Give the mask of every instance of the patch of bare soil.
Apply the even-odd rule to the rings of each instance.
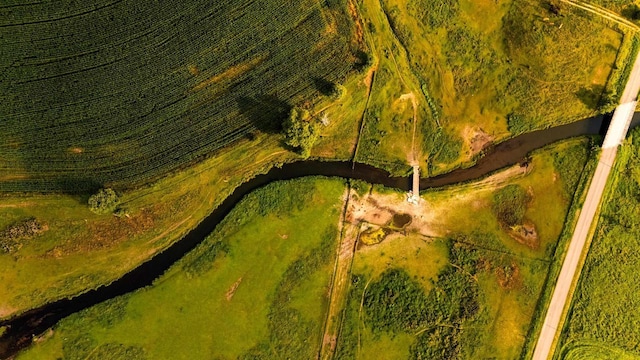
[[[425,201],[421,201],[417,206],[408,202],[405,196],[397,194],[367,194],[361,197],[352,193],[345,219],[348,222],[355,225],[364,223],[374,225],[378,227],[388,226],[393,223],[394,216],[401,214],[405,214],[409,217],[408,222],[403,230],[406,233],[411,232],[420,234],[425,236],[432,237],[443,235],[439,228],[440,224],[437,219],[437,213],[433,207]]]
[[[241,276],[228,290],[225,295],[226,300],[229,301],[231,300],[240,284],[241,283],[243,278]]]
[[[508,233],[510,237],[511,237],[519,243],[524,245],[534,250],[538,249],[540,245],[540,242],[535,225],[533,222],[527,220],[523,225],[519,225],[509,228]]]
[[[5,204],[0,204],[0,208],[21,208],[26,207],[33,206],[37,203],[33,202],[28,202],[24,201],[22,202],[13,203]]]
[[[520,287],[522,284],[522,279],[519,268],[516,263],[512,263],[507,266],[500,266],[495,268],[494,271],[497,277],[500,287],[504,289],[514,289]]]
[[[0,307],[0,318],[6,318],[15,313],[18,309],[16,308],[11,307],[7,305],[3,305],[1,306]]]
[[[354,32],[355,37],[354,42],[361,47],[365,46],[364,45],[364,33],[363,26],[360,19],[359,14],[358,16],[357,6],[354,0],[350,0],[348,3],[348,7],[349,13],[353,20],[356,26],[355,33]]]
[[[50,338],[54,335],[54,331],[53,329],[49,329],[44,333],[38,336],[34,337],[33,342],[35,343],[39,343],[44,341]]]
[[[471,156],[477,154],[490,147],[493,143],[495,137],[490,135],[485,132],[480,128],[467,127],[463,132],[463,138],[468,139],[469,147],[471,152]]]
[[[364,85],[368,88],[370,88],[373,78],[373,76],[376,70],[376,66],[371,66],[367,71],[367,72],[363,80]]]
[[[260,54],[260,55],[248,61],[231,67],[227,69],[223,72],[215,75],[195,85],[192,89],[192,91],[196,92],[215,84],[229,81],[249,71],[262,63],[268,56],[267,54]]]
[[[87,225],[87,233],[82,237],[67,240],[62,244],[58,245],[42,256],[46,257],[52,257],[59,258],[77,252],[93,251],[108,248],[116,245],[129,239],[138,234],[151,230],[154,226],[157,213],[152,209],[147,208],[129,217],[115,218],[117,217],[107,217],[103,220],[95,222],[89,222]]]

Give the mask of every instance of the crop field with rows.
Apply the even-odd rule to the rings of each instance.
[[[248,0],[216,1],[193,0],[187,3],[165,0],[142,2],[129,0],[45,1],[28,4],[14,0],[7,0],[0,5],[0,119],[0,191],[85,191],[105,184],[120,186],[140,184],[209,154],[256,131],[275,131],[293,104],[315,101],[322,92],[320,84],[340,81],[362,61],[362,43],[353,38],[355,28],[346,0],[318,1],[314,0],[257,2]]]

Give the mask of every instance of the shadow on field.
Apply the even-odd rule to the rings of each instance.
[[[262,95],[253,97],[238,97],[237,102],[241,113],[248,118],[257,129],[265,133],[277,133],[281,131],[282,127],[282,123],[291,110],[292,106],[272,95]]]
[[[330,96],[334,93],[336,88],[335,84],[325,79],[317,77],[313,77],[313,82],[314,86],[322,95],[326,96]]]
[[[86,177],[87,178],[64,177],[56,180],[55,188],[61,192],[70,195],[81,204],[87,204],[89,197],[105,186],[94,179]]]
[[[575,93],[579,100],[586,105],[589,109],[594,110],[598,110],[604,90],[604,86],[598,85],[594,85],[589,88],[583,87]]]

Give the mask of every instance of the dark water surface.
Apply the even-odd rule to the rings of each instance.
[[[0,327],[7,327],[0,339],[0,358],[5,359],[14,355],[20,350],[31,344],[34,335],[40,334],[67,316],[101,302],[136,290],[149,285],[173,264],[191,250],[215,229],[217,225],[246,194],[271,182],[315,175],[356,179],[408,191],[411,183],[411,177],[390,177],[388,172],[368,165],[348,162],[327,162],[311,160],[286,164],[280,168],[273,168],[266,174],[258,176],[242,184],[196,227],[171,246],[112,283],[69,299],[64,299],[49,303],[11,319],[0,322]],[[486,175],[501,168],[522,162],[531,151],[560,140],[583,135],[604,134],[610,118],[599,116],[565,125],[524,134],[494,146],[486,151],[486,155],[470,168],[457,170],[431,178],[423,178],[420,182],[421,188],[438,187],[472,180]],[[640,124],[640,113],[635,113],[633,126]]]

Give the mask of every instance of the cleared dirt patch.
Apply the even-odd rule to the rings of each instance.
[[[237,289],[241,283],[243,278],[241,276],[228,290],[225,295],[226,300],[229,301],[231,300]]]
[[[192,91],[198,91],[204,89],[204,88],[217,83],[224,82],[231,80],[249,71],[257,66],[265,60],[268,56],[267,54],[263,54],[249,61],[232,67],[228,69],[221,73],[211,77],[201,82],[192,88]]]
[[[519,243],[524,245],[534,250],[538,249],[540,245],[539,237],[534,223],[527,220],[523,225],[519,225],[509,228],[508,233],[510,237],[511,237]]]
[[[492,145],[495,138],[495,136],[492,136],[485,132],[480,128],[476,128],[468,127],[463,130],[463,139],[467,139],[468,145],[472,156],[481,152],[486,149]]]

